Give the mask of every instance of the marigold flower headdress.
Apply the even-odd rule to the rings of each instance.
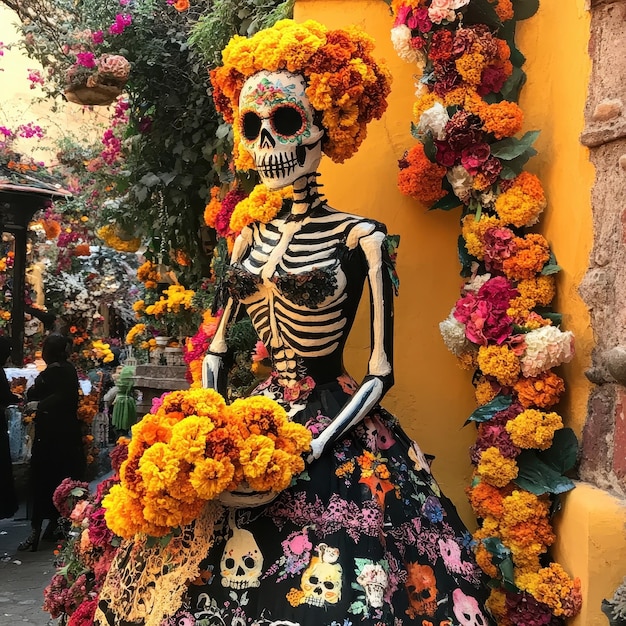
[[[285,70],[303,75],[308,83],[307,94],[314,108],[319,111],[326,134],[323,150],[333,161],[340,163],[354,154],[366,136],[366,126],[373,119],[381,117],[387,106],[386,98],[390,91],[391,76],[387,69],[372,58],[373,41],[369,36],[354,27],[347,29],[328,30],[322,25],[312,20],[300,24],[288,19],[279,21],[272,27],[261,31],[249,38],[234,36],[223,51],[223,65],[210,73],[214,91],[213,96],[218,110],[228,123],[237,120],[240,91],[246,79],[262,70],[273,71]],[[235,164],[243,169],[252,169],[251,160],[245,161],[243,155],[237,155]],[[240,132],[235,123],[234,128],[236,144]]]

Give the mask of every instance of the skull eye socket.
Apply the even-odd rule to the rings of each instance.
[[[249,569],[251,569],[255,566],[256,562],[253,558],[248,556],[243,559],[243,562],[245,566]]]
[[[323,584],[323,585],[326,589],[330,590],[334,589],[334,585],[333,583],[329,581],[325,581]]]
[[[274,129],[278,134],[285,136],[292,136],[301,132],[306,127],[306,121],[300,110],[292,106],[285,105],[277,107],[272,113],[271,122]]]
[[[224,561],[224,565],[226,569],[230,570],[234,568],[235,564],[235,562],[233,558],[226,558]]]
[[[257,138],[261,130],[262,120],[257,114],[251,111],[247,111],[242,118],[242,134],[248,141],[252,141]]]

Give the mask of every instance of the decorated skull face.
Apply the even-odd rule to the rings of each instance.
[[[253,535],[248,531],[234,527],[233,535],[226,543],[220,564],[222,586],[234,589],[246,589],[259,586],[263,565],[263,556],[258,547]]]
[[[452,594],[454,615],[462,626],[488,626],[487,620],[481,611],[475,598],[467,595],[460,589],[455,589]]]
[[[388,575],[380,564],[366,564],[357,578],[357,582],[365,589],[367,602],[371,607],[378,608],[382,607],[384,602],[384,596],[388,583]]]
[[[409,598],[409,608],[405,611],[412,619],[422,615],[433,616],[437,608],[437,602],[436,598],[438,591],[436,587],[436,580],[433,569],[427,565],[421,565],[418,563],[406,563],[407,575],[407,579],[405,583],[406,588]]]
[[[262,71],[247,79],[242,88],[239,103],[239,127],[242,145],[253,157],[261,180],[269,189],[277,189],[290,185],[299,178],[316,170],[322,156],[321,141],[325,132],[315,122],[315,112],[305,92],[306,84],[304,77],[286,71],[274,72]]]
[[[305,603],[314,606],[322,607],[328,604],[336,604],[341,598],[341,590],[342,568],[338,563],[327,563],[315,558],[311,560],[311,564],[303,574],[301,582],[301,588],[304,593],[301,603]]]

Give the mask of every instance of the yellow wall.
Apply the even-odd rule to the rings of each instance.
[[[300,0],[296,5],[296,20],[314,18],[332,28],[356,23],[376,39],[378,57],[386,59],[394,80],[387,113],[381,121],[371,123],[368,138],[357,156],[340,166],[326,160],[321,167],[326,193],[331,205],[385,221],[390,232],[401,234],[398,263],[401,285],[396,311],[396,383],[385,402],[425,451],[436,455],[434,470],[444,490],[456,504],[464,518],[471,524],[471,516],[463,491],[471,471],[467,451],[474,438],[473,427],[460,428],[474,406],[470,373],[459,368],[441,340],[437,324],[447,316],[459,295],[459,266],[456,254],[459,212],[427,212],[424,207],[400,194],[396,187],[397,161],[414,142],[409,133],[417,67],[399,60],[390,42],[391,15],[383,0]],[[529,168],[541,177],[549,203],[539,228],[547,237],[564,270],[559,276],[559,294],[554,308],[564,314],[564,327],[576,334],[577,353],[573,362],[563,368],[569,392],[561,410],[567,422],[580,434],[585,418],[589,385],[583,374],[589,363],[593,340],[587,310],[576,289],[585,272],[592,239],[590,192],[594,173],[586,149],[579,144],[590,64],[587,49],[590,16],[583,8],[584,0],[567,4],[543,2],[537,15],[519,26],[518,45],[527,58],[526,69],[528,80],[520,103],[525,113],[525,130],[542,129],[536,145],[539,155],[532,160]],[[364,309],[348,349],[347,366],[361,374],[369,344],[366,314]]]

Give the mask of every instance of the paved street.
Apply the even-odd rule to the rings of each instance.
[[[26,507],[21,507],[14,519],[0,520],[0,626],[12,626],[22,624],[37,626],[49,626],[56,624],[56,620],[51,619],[49,614],[42,610],[44,588],[48,585],[55,570],[53,562],[56,543],[40,542],[38,552],[19,552],[16,547],[30,533],[30,523],[26,518]]]

